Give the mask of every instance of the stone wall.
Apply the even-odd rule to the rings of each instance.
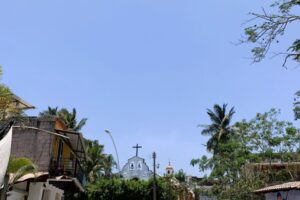
[[[47,172],[49,169],[50,162],[52,150],[53,135],[46,133],[42,131],[25,128],[13,128],[11,155],[13,157],[26,157],[30,159],[38,166],[38,170]],[[47,119],[39,119],[35,117],[29,117],[23,125],[26,126],[30,126],[49,131],[54,132],[55,126],[55,121]]]

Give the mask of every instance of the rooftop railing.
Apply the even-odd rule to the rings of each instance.
[[[61,159],[56,158],[52,158],[51,161],[50,165],[49,172],[51,176],[61,176],[63,175],[71,177],[77,178],[80,183],[83,183],[83,177],[84,179],[83,170],[79,163],[76,159],[64,158],[59,158]]]

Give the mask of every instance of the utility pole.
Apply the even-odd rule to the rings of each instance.
[[[157,153],[153,152],[153,173],[154,171],[153,178],[153,200],[156,200],[156,154]]]

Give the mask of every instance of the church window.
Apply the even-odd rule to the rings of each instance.
[[[130,170],[134,170],[135,168],[134,162],[131,162],[130,165]]]
[[[139,161],[137,167],[138,170],[142,170],[142,165],[141,161]]]

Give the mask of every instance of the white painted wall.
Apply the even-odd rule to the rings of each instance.
[[[12,128],[11,128],[5,137],[0,140],[0,175],[0,188],[4,187],[3,186],[3,183],[7,168],[11,151],[12,133]]]
[[[42,199],[43,189],[44,191],[44,186],[42,186],[46,183],[40,182],[34,182],[30,184],[29,189],[29,193],[28,200],[40,200]]]
[[[281,194],[284,200],[299,200],[300,198],[300,191],[298,190],[292,190],[288,191],[280,191]],[[271,193],[267,193],[266,196],[265,194],[266,200],[277,200],[277,193],[279,192],[275,192]]]
[[[47,183],[48,182],[34,182],[30,183],[28,195],[28,200],[61,200],[61,199],[63,195],[63,190],[57,188],[52,185]],[[9,196],[6,200],[24,200],[24,196],[27,194],[25,185],[26,187],[26,182],[15,185],[13,190],[9,192]]]
[[[24,200],[25,194],[18,191],[13,190],[7,193],[7,196],[8,194],[7,200]]]
[[[43,199],[41,200],[55,200],[54,197],[55,199],[55,195],[51,190],[45,189],[43,192]]]

